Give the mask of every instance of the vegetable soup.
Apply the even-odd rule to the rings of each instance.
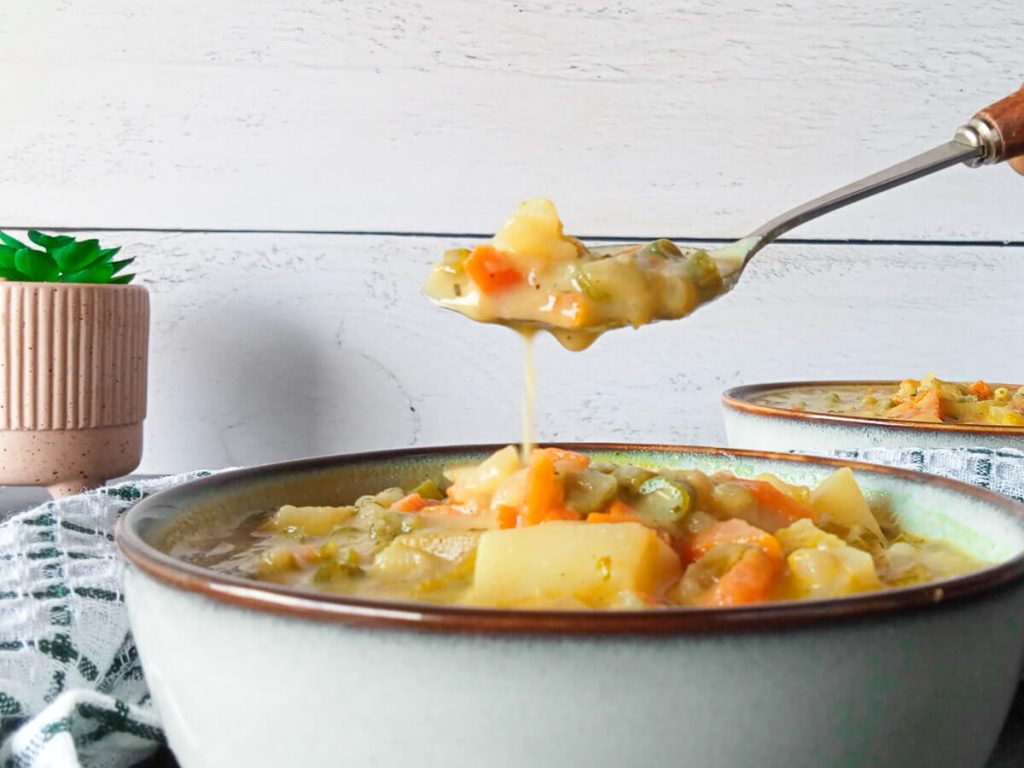
[[[951,383],[939,380],[932,373],[920,380],[908,379],[898,383],[879,385],[841,385],[825,388],[796,388],[767,392],[756,397],[753,402],[763,405],[794,410],[864,417],[936,423],[1011,426],[1024,426],[1024,387],[1010,386],[991,386],[981,379],[972,384]]]
[[[215,531],[173,547],[173,555],[214,570],[260,580],[347,595],[493,607],[544,609],[655,609],[674,606],[726,607],[771,601],[830,598],[933,581],[970,572],[983,565],[947,542],[917,538],[900,529],[884,495],[864,494],[848,468],[839,469],[814,488],[787,483],[768,473],[752,479],[721,472],[710,475],[696,469],[656,469],[592,461],[587,456],[558,448],[535,448],[526,459],[511,445],[475,465],[449,468],[441,488],[428,478],[415,488],[388,488],[344,506],[286,507],[250,516],[228,531]]]

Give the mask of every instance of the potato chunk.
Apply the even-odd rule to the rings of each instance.
[[[309,536],[322,536],[330,533],[333,528],[350,520],[357,512],[356,508],[351,506],[334,507],[330,506],[303,506],[283,505],[268,520],[265,527],[269,530],[276,531],[286,531],[293,529]]]
[[[799,599],[837,597],[878,589],[881,585],[872,556],[866,552],[849,545],[839,538],[819,529],[809,520],[800,520],[775,534],[785,554],[790,576],[789,580],[792,596]]]
[[[832,474],[818,485],[810,494],[810,503],[816,518],[834,523],[851,529],[861,527],[869,531],[881,541],[886,540],[851,470],[847,467],[843,467]]]
[[[504,607],[548,607],[555,604],[577,601],[592,608],[616,606],[637,593],[659,596],[681,576],[681,566],[677,555],[652,529],[637,523],[613,523],[591,524],[569,521],[555,521],[533,527],[485,532],[480,538],[476,560],[473,598],[475,602]]]
[[[522,465],[518,450],[512,446],[507,446],[493,454],[479,465],[449,469],[444,474],[452,484],[448,490],[448,496],[457,503],[470,503],[481,498],[488,498],[495,493],[505,480],[521,469]]]

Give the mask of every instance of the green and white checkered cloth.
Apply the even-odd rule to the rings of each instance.
[[[122,586],[123,561],[112,540],[116,519],[142,497],[208,473],[198,472],[179,476],[119,485],[43,505],[0,523],[0,768],[120,768],[132,765],[150,755],[163,740],[157,714],[152,710],[123,605]],[[1024,501],[1024,451],[964,448],[944,450],[874,448],[860,451],[834,451],[835,456],[914,469],[970,482]]]
[[[827,455],[846,459],[886,465],[919,471],[969,483],[991,490],[1024,503],[1024,451],[1013,449],[965,448],[945,449],[890,448],[876,447],[867,449],[830,451]]]
[[[116,768],[133,765],[151,754],[164,739],[157,717],[149,704],[149,696],[129,628],[121,590],[124,562],[114,542],[113,530],[120,514],[143,497],[210,472],[195,472],[184,475],[126,483],[50,502],[0,522],[0,765],[4,768]]]

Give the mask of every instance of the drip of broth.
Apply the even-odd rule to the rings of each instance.
[[[534,345],[535,328],[517,328],[518,333],[522,336],[524,343],[523,365],[524,387],[524,394],[522,412],[522,440],[521,451],[523,463],[528,463],[530,454],[535,446],[536,441],[535,428],[536,384],[536,376],[533,351]]]

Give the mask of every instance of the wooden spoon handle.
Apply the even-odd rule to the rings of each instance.
[[[992,161],[996,162],[1013,159],[1024,155],[1024,86],[1016,92],[978,112],[973,119],[986,123],[999,137],[997,151]],[[1012,163],[1014,169],[1024,173],[1023,166],[1019,163]]]

